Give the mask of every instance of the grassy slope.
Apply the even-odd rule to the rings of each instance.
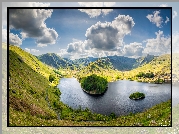
[[[153,82],[157,80],[159,78],[161,79],[166,78],[170,78],[171,76],[171,55],[167,54],[163,55],[158,57],[156,57],[150,62],[130,71],[126,71],[122,72],[117,70],[114,70],[113,66],[108,61],[98,60],[89,64],[89,65],[85,67],[79,71],[75,72],[76,71],[71,71],[71,75],[73,75],[78,78],[88,76],[92,74],[96,74],[105,78],[107,78],[108,81],[113,81],[119,79],[128,79],[140,81],[149,82]],[[138,74],[140,73],[138,72],[150,73],[148,72],[152,72],[156,75],[155,76],[154,78],[139,78],[135,76]],[[68,72],[70,72],[69,70]]]
[[[53,73],[53,70],[44,65],[33,56],[19,48],[14,46],[10,46],[9,57],[9,75],[10,73],[9,81],[9,92],[10,114],[10,125],[17,125],[21,122],[26,123],[22,120],[18,119],[14,120],[14,117],[19,117],[19,115],[23,114],[27,117],[30,116],[34,116],[34,118],[51,119],[57,119],[57,115],[56,115],[55,111],[50,108],[49,107],[47,100],[47,94],[48,96],[48,100],[50,105],[52,106],[54,101],[58,101],[58,96],[54,93],[59,91],[55,87],[54,89],[53,84],[51,84],[48,80],[48,78],[49,74]],[[35,70],[38,66],[39,70]],[[32,123],[33,123],[33,119],[32,121],[28,121]]]
[[[96,60],[98,61],[92,62],[90,64],[79,71],[74,73],[74,74],[76,78],[84,77],[88,76],[92,74],[98,74],[96,75],[101,76],[105,78],[109,81],[114,81],[118,75],[119,74],[121,74],[121,72],[117,70],[114,70],[114,69],[111,63],[108,61],[101,59]]]
[[[170,125],[170,116],[171,102],[169,101],[158,105],[149,110],[142,113],[134,114],[126,116],[118,117],[113,116],[115,115],[108,116],[92,113],[88,110],[82,110],[80,109],[74,110],[69,107],[61,102],[59,102],[59,96],[60,94],[57,89],[53,87],[54,85],[49,82],[48,79],[49,74],[53,73],[53,70],[49,68],[40,62],[34,57],[28,53],[15,46],[10,46],[9,59],[9,67],[10,79],[9,84],[10,90],[9,88],[10,116],[10,125],[15,126],[43,126],[41,125],[48,126],[84,126],[103,126],[101,125],[108,126],[106,125],[113,126],[115,125],[120,126],[139,126],[137,125],[147,126],[151,125],[155,126],[166,125]],[[61,120],[57,120],[57,115],[55,109],[59,111]],[[38,68],[38,70],[35,69]]]
[[[159,78],[161,79],[166,78],[170,78],[171,76],[171,55],[167,54],[157,57],[155,57],[152,61],[147,64],[145,64],[137,68],[130,71],[128,71],[124,72],[121,76],[119,73],[121,79],[129,79],[141,81],[148,82],[153,82],[157,80]],[[154,78],[137,78],[136,75],[140,73],[139,72],[149,73],[152,72],[156,75],[155,76]]]

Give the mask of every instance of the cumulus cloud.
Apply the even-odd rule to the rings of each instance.
[[[136,42],[132,43],[128,44],[130,45],[125,45],[123,49],[123,55],[130,57],[131,56],[142,56],[142,52],[144,48],[142,45],[142,43],[139,43]]]
[[[49,7],[50,5],[50,3],[35,2],[3,2],[2,5],[2,25],[6,27],[7,23],[7,7]]]
[[[37,9],[11,9],[9,12],[9,23],[10,29],[17,29],[22,30],[21,34],[23,39],[28,38],[35,38],[36,40],[37,45],[41,47],[43,46],[47,46],[49,44],[55,44],[56,41],[58,37],[58,33],[53,29],[49,28],[47,28],[45,21],[47,18],[51,17],[53,10]]]
[[[9,44],[16,45],[16,46],[20,46],[22,43],[22,38],[21,40],[17,34],[16,35],[12,33],[9,33]]]
[[[98,16],[102,14],[102,15],[106,15],[113,11],[113,9],[78,9],[82,12],[84,12],[89,15],[90,18],[98,17]],[[77,3],[81,6],[88,7],[103,7],[103,6],[107,7],[114,6],[115,4],[115,2],[79,2]]]
[[[175,11],[174,10],[173,19],[176,17],[177,17],[177,12]]]
[[[157,24],[155,25],[160,28],[163,26],[161,24],[163,23],[162,19],[163,20],[161,16],[159,15],[160,13],[160,11],[154,11],[153,14],[149,14],[146,16],[149,20],[151,22],[154,24]]]
[[[152,39],[148,39],[144,42],[146,42],[146,47],[144,49],[143,53],[147,53],[147,54],[149,53],[155,55],[159,55],[167,53],[170,53],[171,51],[171,37],[169,36],[165,37],[163,33],[164,32],[159,30],[158,32],[155,32],[156,36],[155,40],[154,38]]]
[[[67,52],[72,53],[82,53],[84,50],[84,43],[81,41],[77,41],[79,42],[75,42],[68,44],[67,48]]]
[[[118,17],[116,17],[114,21],[110,22],[106,22],[104,23],[98,22],[94,25],[93,25],[89,28],[87,30],[85,35],[87,39],[87,43],[88,45],[91,49],[94,48],[101,50],[109,51],[112,50],[112,51],[116,50],[123,45],[123,40],[124,36],[130,33],[132,28],[135,24],[132,18],[133,17],[122,15],[118,15]]]
[[[172,52],[175,53],[179,53],[179,32],[175,32],[172,36]]]
[[[126,35],[131,33],[131,30],[132,28],[135,24],[132,18],[128,14],[127,16],[123,15],[119,15],[111,22],[106,22],[104,23],[98,22],[87,29],[86,32],[85,37],[86,35],[86,39],[85,41],[81,41],[76,39],[71,39],[74,41],[73,42],[68,44],[67,49],[62,49],[59,54],[60,56],[65,57],[75,58],[91,56],[94,57],[103,57],[109,55],[122,55],[123,39],[125,36]],[[136,54],[138,51],[139,50],[136,50]],[[127,52],[127,47],[126,50]]]
[[[168,23],[170,21],[168,17],[166,15],[166,19],[165,23]]]
[[[7,43],[7,30],[2,27],[2,42]]]
[[[90,18],[93,18],[99,16],[101,13],[101,9],[78,9],[79,11],[84,12],[89,15]]]

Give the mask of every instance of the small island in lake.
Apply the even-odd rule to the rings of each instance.
[[[131,99],[132,99],[136,100],[145,98],[145,94],[144,93],[136,92],[134,93],[133,93],[128,97]]]
[[[84,92],[85,92],[91,95],[100,95],[104,94],[107,89],[108,82],[107,81],[105,78],[95,75],[97,74],[92,74],[92,75],[85,77],[84,77],[80,79],[81,86]]]

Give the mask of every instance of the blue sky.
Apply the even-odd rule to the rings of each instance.
[[[22,15],[29,14],[33,15],[36,12],[40,17],[33,20],[25,26],[20,24],[14,23],[14,21],[10,24],[12,27],[10,31],[11,44],[15,44],[19,46],[23,49],[35,55],[38,55],[46,53],[56,53],[63,57],[73,58],[71,59],[90,56],[97,57],[112,55],[121,55],[129,57],[136,57],[148,54],[160,55],[165,53],[169,53],[171,48],[171,28],[171,22],[172,16],[170,16],[170,10],[166,9],[137,9],[139,10],[131,9],[114,9],[110,11],[100,11],[90,12],[86,10],[81,11],[76,9],[53,9],[53,11],[43,11],[41,12],[37,11],[28,12],[24,11]],[[90,6],[91,7],[91,3],[84,5],[84,3],[70,3],[75,6]],[[59,3],[51,3],[47,6],[52,6],[57,5],[67,6],[64,1],[63,5],[60,1]],[[113,2],[112,6],[127,5],[127,3],[117,2]],[[162,5],[162,3],[156,3],[151,5],[151,2],[150,5],[156,7]],[[124,29],[122,31],[122,27],[116,27],[115,25],[123,25]],[[170,3],[163,3],[164,6],[170,6]],[[31,18],[23,17],[19,16],[19,18],[27,19]],[[34,28],[40,29],[36,26],[43,28],[39,31]],[[173,25],[177,25],[175,21],[173,21]],[[36,23],[40,21],[43,25]],[[175,33],[178,38],[177,29]],[[114,21],[116,17],[119,21]],[[31,29],[24,27],[34,27]],[[103,7],[105,4],[102,1]],[[147,3],[143,4],[147,6]],[[34,30],[37,33],[33,33]],[[15,15],[15,12],[12,13]],[[176,38],[176,42],[178,41]]]

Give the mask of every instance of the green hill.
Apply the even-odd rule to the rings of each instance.
[[[114,81],[118,75],[118,74],[122,73],[116,69],[115,70],[112,64],[109,60],[110,59],[103,58],[99,58],[99,59],[95,61],[88,64],[88,65],[77,72],[76,71],[73,75],[78,79],[83,78],[81,77],[85,77],[90,75],[95,74],[102,77],[107,79],[109,81]]]
[[[54,104],[59,102],[59,97],[60,93],[58,89],[54,86],[58,83],[58,79],[52,69],[39,61],[37,58],[28,53],[24,51],[20,48],[15,46],[10,45],[9,48],[9,91],[8,89],[9,95],[9,120],[10,126],[15,125],[22,124],[24,118],[28,118],[32,117],[37,119],[37,118],[46,120],[53,119],[57,119],[57,115],[54,109],[56,109],[55,108]],[[49,82],[48,78],[50,74],[55,76],[56,80],[51,83],[52,82]],[[33,124],[35,120],[26,120],[29,125],[33,125]]]
[[[48,54],[39,55],[41,56],[36,56],[40,61],[48,65],[57,69],[60,67],[66,67],[68,63],[67,62],[67,61],[56,54],[54,53],[46,53]]]

